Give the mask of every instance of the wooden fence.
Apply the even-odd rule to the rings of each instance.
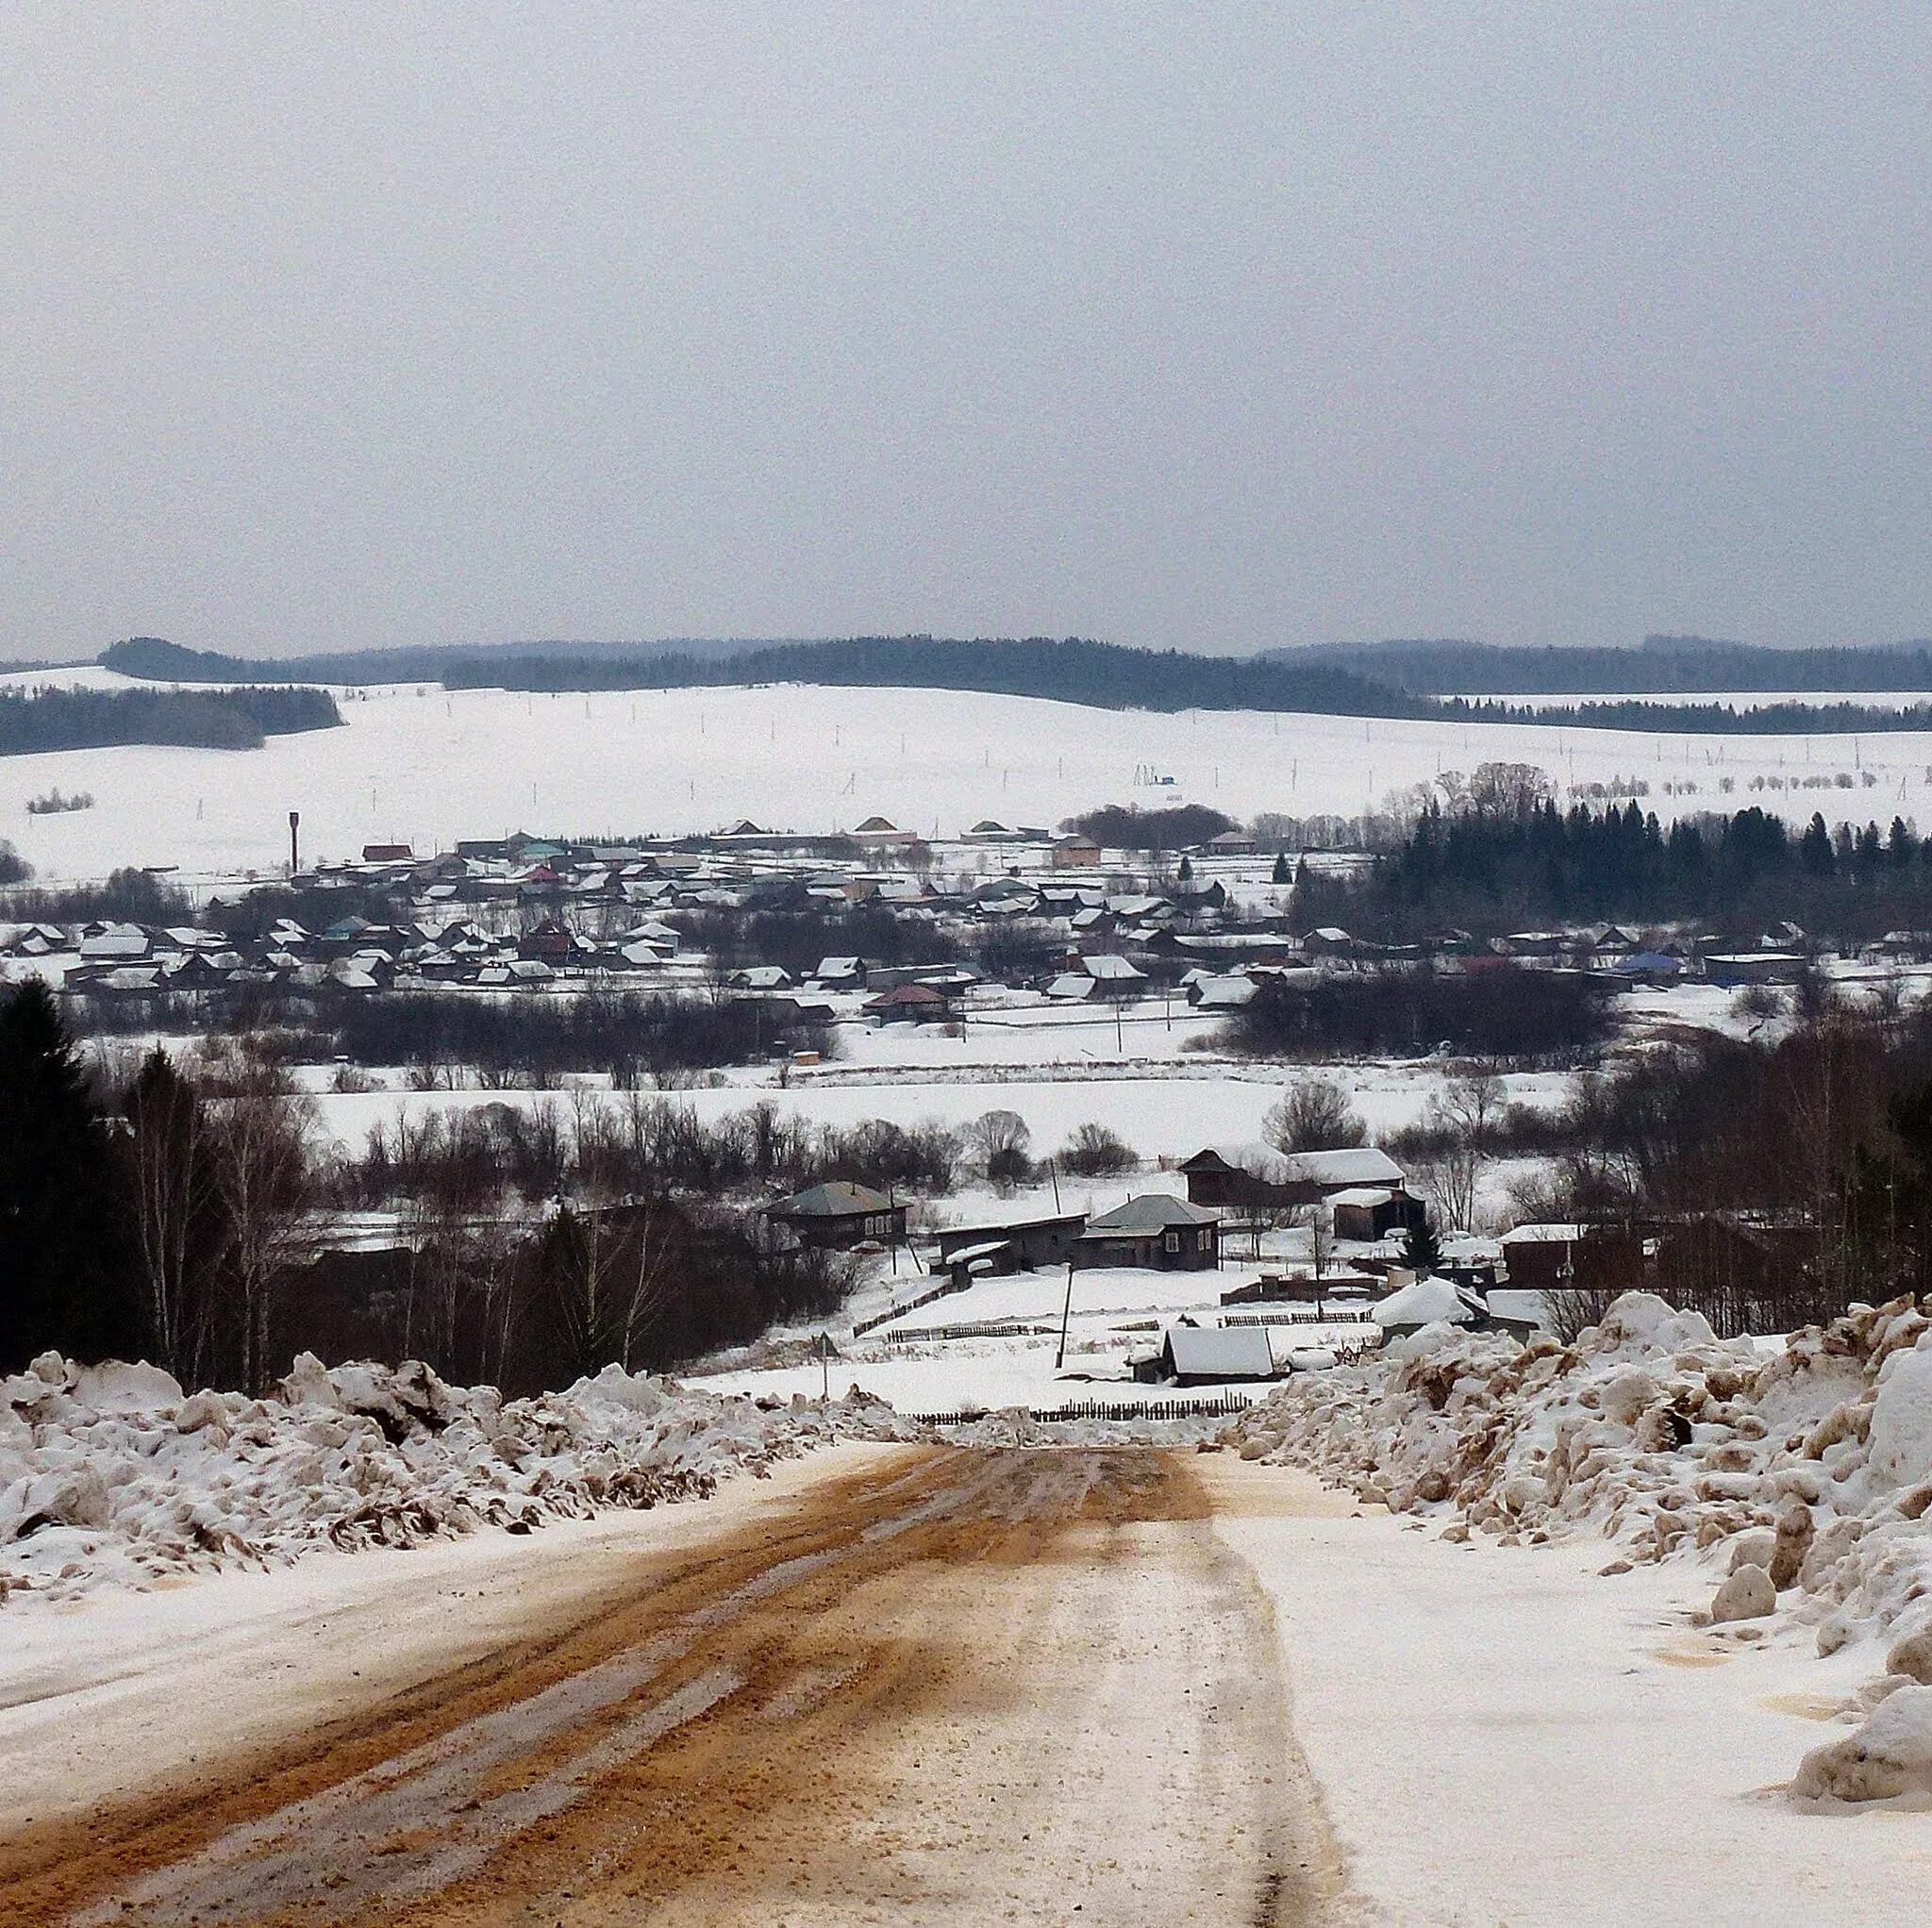
[[[1374,1322],[1366,1316],[1337,1311],[1298,1310],[1265,1313],[1224,1312],[1221,1322],[1224,1326],[1265,1326],[1320,1324],[1369,1326]]]
[[[967,1286],[949,1276],[944,1282],[915,1297],[896,1304],[885,1311],[869,1319],[856,1322],[853,1328],[853,1338],[858,1338],[912,1310],[920,1308],[940,1299],[966,1289]]]
[[[1058,1329],[1057,1325],[1007,1321],[978,1321],[933,1327],[889,1331],[882,1336],[887,1344],[979,1338],[1055,1336]]]
[[[1232,1418],[1246,1412],[1269,1388],[1262,1384],[1252,1397],[1227,1391],[1209,1397],[1152,1400],[1138,1402],[1091,1399],[1067,1403],[1055,1408],[1028,1408],[1028,1417],[1036,1422],[1051,1423],[1088,1420],[1118,1421],[1178,1420],[1195,1418]],[[920,1422],[935,1426],[969,1424],[999,1415],[982,1408],[967,1408],[950,1412],[905,1415]]]

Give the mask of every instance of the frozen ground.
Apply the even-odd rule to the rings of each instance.
[[[1064,1075],[1058,1067],[985,1066],[964,1059],[951,1066],[930,1065],[902,1073],[836,1070],[828,1075],[794,1074],[782,1089],[764,1068],[752,1079],[658,1094],[709,1120],[765,1102],[785,1115],[847,1126],[876,1117],[906,1125],[928,1120],[958,1126],[995,1108],[1015,1110],[1029,1125],[1033,1156],[1048,1157],[1084,1122],[1111,1127],[1147,1161],[1186,1157],[1208,1144],[1257,1140],[1266,1113],[1291,1077],[1317,1072],[1341,1080],[1374,1138],[1417,1119],[1441,1089],[1446,1071],[1436,1061],[1298,1066],[1191,1061],[1174,1067],[1125,1064]],[[322,1123],[341,1144],[359,1147],[372,1126],[443,1109],[571,1104],[570,1092],[384,1090],[347,1094],[322,1092],[317,1099]],[[1504,1080],[1510,1098],[1531,1104],[1556,1103],[1568,1084],[1563,1072],[1512,1073]]]
[[[1932,1809],[1932,1330],[1912,1299],[1858,1308],[1781,1341],[1715,1339],[1705,1321],[1643,1292],[1626,1294],[1571,1347],[1426,1328],[1362,1369],[1300,1375],[1231,1429],[1245,1457],[1304,1465],[1457,1541],[1491,1535],[1505,1547],[1594,1539],[1622,1550],[1605,1577],[1645,1564],[1672,1565],[1695,1598],[1718,1656],[1766,1641],[1817,1656],[1809,1711],[1826,1726],[1797,1784],[1827,1812],[1842,1802],[1890,1801],[1899,1808]]]
[[[276,739],[246,754],[142,746],[0,760],[0,828],[46,878],[97,876],[119,865],[175,865],[191,876],[273,869],[285,859],[288,810],[303,812],[305,852],[312,858],[354,856],[367,841],[403,841],[422,852],[526,827],[591,835],[711,830],[741,818],[804,832],[848,828],[874,811],[925,834],[955,834],[981,817],[1047,825],[1100,802],[1197,800],[1245,819],[1258,812],[1360,814],[1397,788],[1491,759],[1535,762],[1566,788],[1641,779],[1658,814],[1719,806],[1721,778],[1733,780],[1732,806],[1753,801],[1793,817],[1932,816],[1932,734],[1838,738],[1680,737],[1525,725],[1488,726],[1234,712],[1138,713],[960,692],[796,687],[549,695],[399,686],[341,692],[346,728]],[[27,818],[25,801],[55,786],[91,790],[98,802],[87,812]],[[1856,772],[1857,788],[1750,791],[1752,778],[1830,774]],[[1138,790],[1134,774],[1145,765],[1175,777],[1172,789]],[[91,670],[65,680],[116,681]]]
[[[1682,1567],[1650,1567],[1602,1579],[1603,1542],[1508,1547],[1456,1545],[1376,1506],[1352,1510],[1304,1476],[1210,1459],[1217,1529],[1270,1598],[1295,1728],[1355,1884],[1382,1921],[1408,1928],[1624,1928],[1880,1927],[1914,1918],[1932,1854],[1932,1814],[1801,1811],[1783,1790],[1804,1751],[1833,1733],[1829,1716],[1857,1682],[1856,1666],[1815,1658],[1808,1640],[1786,1631],[1754,1646],[1718,1639],[1692,1622],[1706,1587]]]

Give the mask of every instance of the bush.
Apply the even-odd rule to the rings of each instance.
[[[1134,1169],[1141,1161],[1138,1154],[1119,1136],[1104,1125],[1090,1122],[1076,1128],[1056,1157],[1059,1168],[1072,1175],[1088,1178],[1112,1176]]]

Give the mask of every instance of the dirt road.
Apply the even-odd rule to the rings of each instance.
[[[0,1846],[0,1921],[23,1924],[462,1924],[462,1928],[712,1923],[1296,1923],[1352,1920],[1335,1850],[1291,1734],[1267,1603],[1209,1524],[1208,1497],[1188,1457],[1124,1449],[994,1453],[910,1451],[796,1489],[776,1511],[724,1536],[603,1566],[582,1593],[556,1589],[516,1636],[380,1701],[197,1765],[189,1783],[18,1827]]]

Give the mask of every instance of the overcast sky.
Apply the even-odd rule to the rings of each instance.
[[[89,0],[0,13],[0,657],[86,654],[129,632],[244,651],[564,636],[1075,633],[1216,651],[1387,635],[1624,643],[1657,628],[1794,643],[1932,634],[1932,8],[1914,4],[1293,6],[935,5],[126,6]]]

